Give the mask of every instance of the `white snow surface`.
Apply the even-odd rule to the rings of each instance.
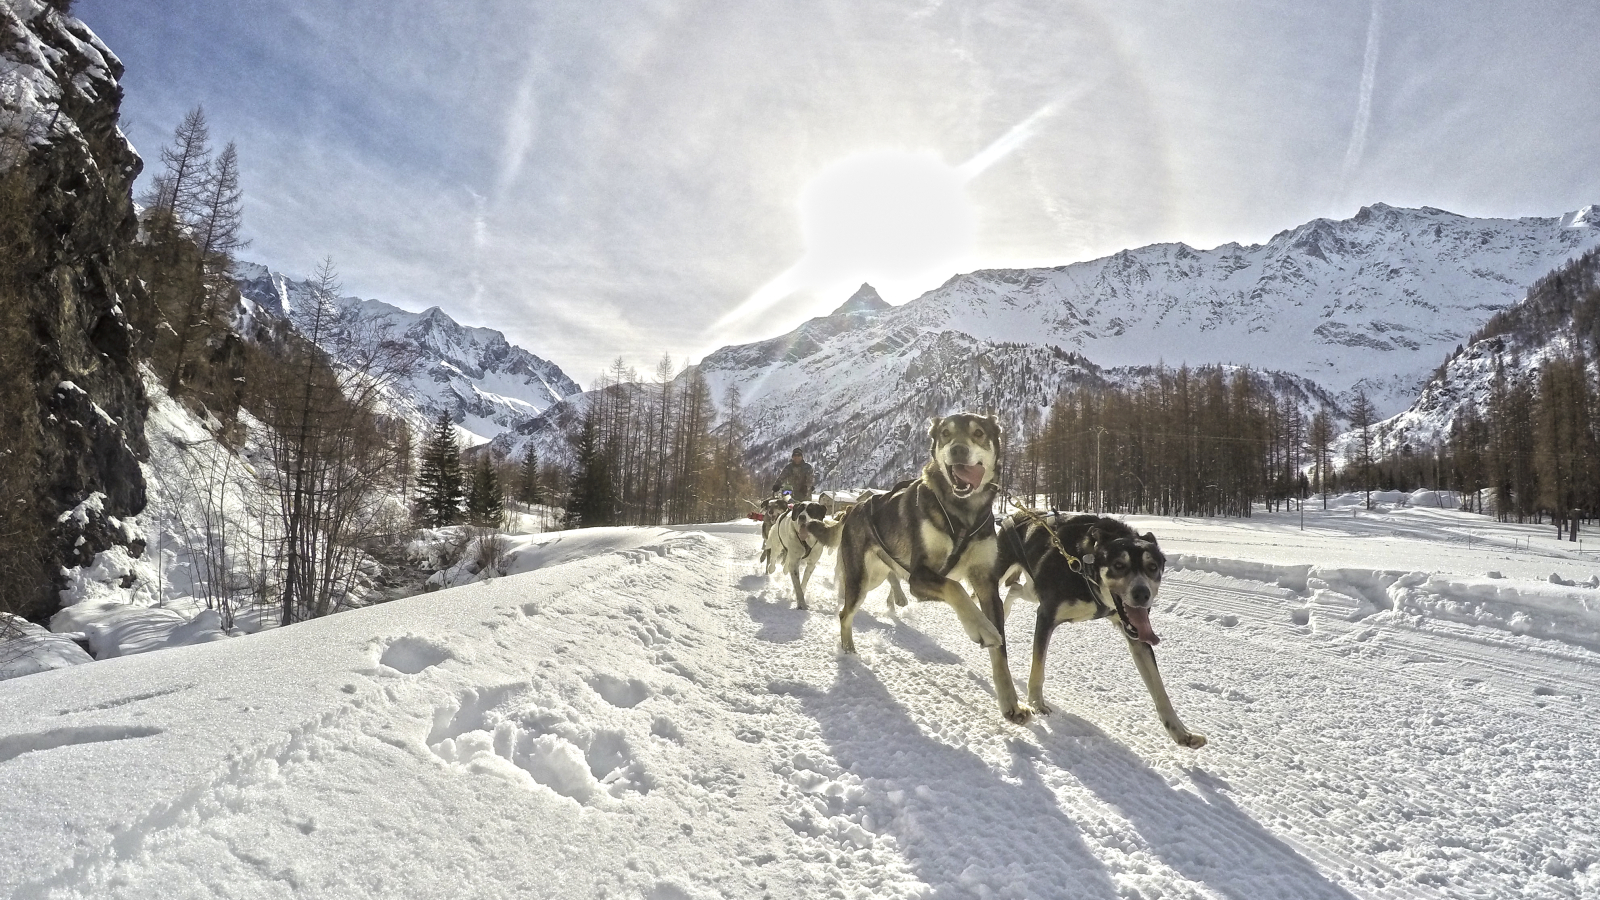
[[[1600,897],[1599,658],[1592,637],[1600,620],[1600,564],[1542,528],[1509,525],[1443,508],[1310,510],[1243,520],[1132,519],[1174,558],[1154,614],[1164,679],[1185,722],[1211,739],[1199,752],[1170,744],[1118,636],[1102,624],[1063,625],[1053,643],[1046,692],[1059,711],[1022,727],[1002,722],[990,691],[987,654],[968,641],[949,610],[920,604],[891,619],[879,590],[856,621],[859,657],[840,656],[828,566],[813,581],[815,613],[795,611],[786,586],[758,575],[756,524],[598,529],[521,538],[505,577],[230,640],[50,671],[0,683],[0,771],[8,796],[0,827],[0,895],[20,897],[1079,898],[1435,898]],[[1032,609],[1019,607],[1008,622],[1012,645],[1027,647]],[[1012,670],[1025,679],[1025,650],[1016,650]]]

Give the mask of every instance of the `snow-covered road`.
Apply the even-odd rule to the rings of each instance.
[[[1455,539],[1484,519],[1422,510],[1381,518],[1344,513],[1302,539],[1287,516],[1239,523],[1142,519],[1175,559],[1155,615],[1162,669],[1180,715],[1211,742],[1198,752],[1169,744],[1118,636],[1100,622],[1058,629],[1045,691],[1060,711],[1021,728],[1003,723],[993,703],[986,654],[968,641],[948,609],[916,605],[896,622],[876,595],[857,619],[858,658],[838,655],[830,566],[817,570],[812,613],[793,610],[785,580],[757,575],[754,526],[594,530],[553,535],[520,549],[517,575],[240,639],[78,666],[0,683],[0,894],[21,897],[863,897],[1157,898],[1600,897],[1600,656],[1582,630],[1600,621],[1600,589],[1550,584],[1550,570],[1581,583],[1600,566],[1502,527],[1476,548]],[[1026,646],[1032,609],[1011,618],[1012,643]]]

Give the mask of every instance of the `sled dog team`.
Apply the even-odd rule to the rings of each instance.
[[[1150,609],[1159,591],[1165,560],[1153,534],[1139,535],[1115,518],[1020,510],[996,522],[994,506],[1000,491],[995,475],[1003,438],[996,420],[982,415],[958,414],[930,420],[929,458],[919,477],[863,499],[836,521],[828,521],[824,505],[809,500],[809,490],[793,505],[779,498],[764,505],[762,561],[769,575],[780,565],[788,572],[798,608],[809,609],[805,589],[825,549],[835,550],[841,649],[854,654],[852,620],[867,593],[889,580],[892,604],[906,605],[902,583],[917,600],[949,603],[969,637],[990,651],[996,697],[1003,717],[1018,724],[1053,711],[1043,696],[1044,663],[1053,630],[1062,623],[1107,618],[1127,645],[1166,732],[1180,745],[1199,749],[1207,738],[1186,728],[1172,707],[1156,664],[1153,648],[1160,641],[1150,623]],[[1017,695],[1007,660],[1004,613],[1018,596],[1038,604],[1025,704]]]

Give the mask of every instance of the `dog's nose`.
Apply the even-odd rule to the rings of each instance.
[[[1148,587],[1142,583],[1134,586],[1131,592],[1131,596],[1135,605],[1140,606],[1148,606],[1151,599],[1151,593]]]

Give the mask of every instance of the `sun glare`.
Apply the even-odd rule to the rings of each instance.
[[[876,151],[850,156],[824,169],[803,189],[799,201],[802,232],[807,249],[797,272],[802,283],[819,286],[844,282],[909,280],[935,270],[945,270],[971,250],[974,241],[975,219],[961,173],[932,154],[897,151]]]
[[[801,230],[806,249],[802,258],[725,315],[713,327],[719,330],[752,319],[797,292],[807,292],[824,307],[864,281],[891,293],[924,288],[949,276],[970,252],[975,242],[975,216],[964,187],[972,174],[947,164],[932,153],[882,150],[854,154],[828,166],[803,187],[798,202]]]

